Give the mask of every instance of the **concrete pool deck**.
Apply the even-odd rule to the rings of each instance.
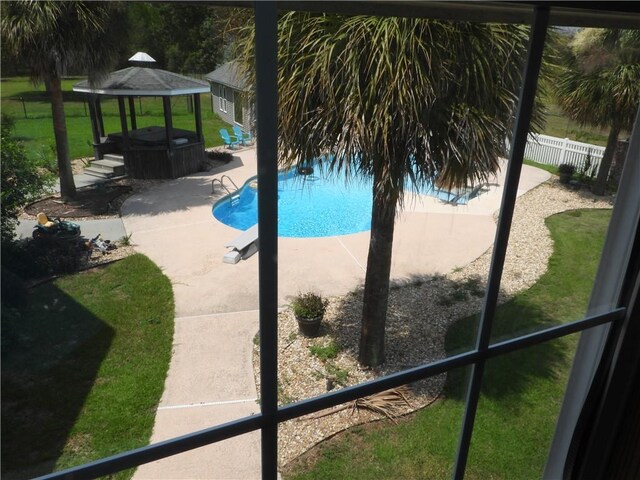
[[[211,180],[226,173],[239,187],[257,171],[255,148],[234,153],[234,160],[220,169],[162,183],[129,198],[122,207],[122,220],[136,250],[146,255],[161,267],[173,284],[176,306],[176,319],[173,354],[163,396],[157,413],[152,443],[259,412],[252,363],[252,340],[258,329],[258,254],[235,265],[223,263],[222,257],[229,250],[223,246],[242,233],[213,219],[211,207],[223,193],[211,194]],[[397,219],[391,275],[395,280],[436,273],[447,273],[474,260],[490,247],[494,239],[496,226],[493,215],[500,208],[504,170],[492,182],[491,188],[465,206],[448,205],[435,198],[406,196],[404,210]],[[279,304],[284,307],[298,291],[312,289],[326,295],[344,295],[363,283],[370,232],[336,237],[314,238],[280,238],[278,244],[279,273]],[[260,433],[255,432],[140,467],[133,478],[260,478]],[[524,165],[518,196],[548,179],[549,173]]]

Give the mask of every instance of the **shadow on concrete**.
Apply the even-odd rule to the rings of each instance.
[[[225,172],[244,166],[244,164],[241,159],[241,158],[237,156],[233,156],[233,159],[229,162],[223,165],[212,169],[207,173],[216,175],[225,173]]]
[[[2,324],[2,371],[1,376],[2,398],[2,478],[31,478],[52,472],[58,458],[69,440],[73,427],[94,384],[100,366],[110,348],[114,335],[114,330],[51,283],[42,286],[30,293],[29,304],[23,308],[12,309],[3,307]],[[81,449],[81,444],[69,447]]]
[[[174,212],[185,211],[191,208],[206,205],[212,207],[217,200],[228,194],[225,190],[217,189],[212,194],[212,178],[218,178],[223,174],[244,165],[240,157],[234,156],[232,161],[204,172],[199,172],[188,176],[162,182],[150,187],[143,192],[129,197],[121,207],[121,215],[126,216],[151,216]],[[242,188],[242,184],[237,184],[238,188]]]

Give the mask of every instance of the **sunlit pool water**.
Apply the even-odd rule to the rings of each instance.
[[[301,175],[295,170],[280,173],[278,181],[278,234],[282,237],[324,237],[351,234],[369,230],[371,226],[372,188],[372,180],[360,177],[352,176],[346,181],[345,176],[327,175],[317,169],[310,175]],[[257,179],[253,176],[238,191],[221,199],[213,205],[213,214],[216,219],[227,225],[240,230],[245,230],[257,223]],[[452,193],[425,186],[420,193],[435,196],[447,201],[455,197]],[[458,203],[466,203],[467,198],[460,198]]]

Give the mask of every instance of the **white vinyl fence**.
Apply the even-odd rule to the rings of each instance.
[[[524,157],[539,163],[557,166],[564,163],[570,164],[575,166],[577,172],[584,172],[585,166],[590,171],[585,173],[597,174],[602,157],[605,150],[605,147],[544,135],[538,135],[530,134],[527,142]],[[587,158],[591,163],[587,165]]]

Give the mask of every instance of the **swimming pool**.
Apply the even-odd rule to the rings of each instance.
[[[325,175],[318,172],[317,167],[312,175],[300,175],[295,169],[278,174],[278,234],[282,237],[324,237],[351,234],[369,230],[371,226],[372,192],[372,180],[353,175],[346,179],[344,175]],[[258,185],[256,177],[252,177],[238,191],[224,197],[213,205],[212,211],[215,218],[225,224],[243,231],[257,223],[257,191]],[[435,189],[427,185],[420,193],[438,197],[448,202],[456,199],[456,203],[466,203],[470,195],[455,195],[450,192]]]

